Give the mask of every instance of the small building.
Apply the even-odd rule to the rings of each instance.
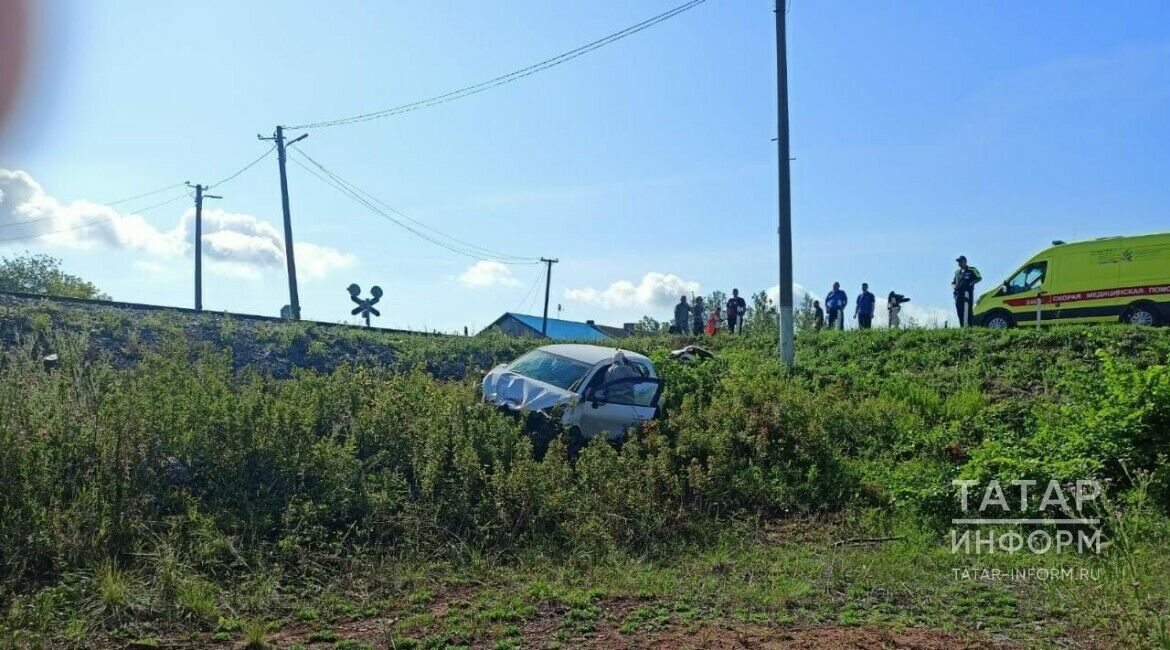
[[[631,333],[630,329],[599,325],[591,320],[583,322],[547,318],[547,338],[559,341],[601,341],[629,336]],[[512,336],[541,338],[542,316],[507,312],[483,329],[481,333],[495,329]]]

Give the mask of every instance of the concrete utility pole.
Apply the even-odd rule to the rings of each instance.
[[[196,210],[195,217],[194,254],[195,259],[194,278],[194,309],[202,312],[202,276],[201,272],[202,206],[204,199],[220,199],[224,197],[204,193],[205,187],[199,183],[193,186],[188,181],[186,186],[195,188],[195,206]]]
[[[279,172],[282,204],[285,247],[290,299],[290,316],[292,320],[300,320],[300,309],[297,282],[287,180],[286,167],[286,144],[282,126],[277,125],[275,129],[274,137],[268,138],[257,135],[258,139],[274,141],[277,147]],[[287,143],[288,146],[308,137],[307,132]]]
[[[552,264],[559,262],[559,259],[549,259],[541,257],[540,261],[547,264],[546,286],[541,333],[543,337],[547,335],[547,326],[551,278],[551,272]]]
[[[777,104],[778,113],[779,211],[779,336],[778,351],[785,364],[791,368],[795,360],[794,337],[792,258],[791,197],[789,124],[786,53],[786,11],[785,0],[777,0],[776,11]]]

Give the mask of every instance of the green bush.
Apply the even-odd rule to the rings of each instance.
[[[596,441],[572,456],[563,435],[534,444],[522,421],[481,402],[476,372],[537,343],[501,337],[400,340],[395,365],[344,363],[325,371],[301,369],[282,379],[256,365],[237,366],[236,341],[247,337],[230,321],[232,344],[190,338],[184,328],[162,319],[138,333],[133,360],[93,351],[90,338],[54,329],[0,350],[0,607],[17,623],[45,631],[71,605],[88,600],[114,618],[146,610],[143,601],[164,602],[166,614],[209,628],[225,614],[221,586],[235,576],[296,575],[309,584],[354,549],[470,558],[534,552],[597,558],[614,551],[651,554],[666,548],[661,540],[697,536],[731,519],[839,512],[854,506],[911,513],[940,521],[956,509],[951,478],[1083,478],[1091,474],[1124,482],[1123,467],[1150,472],[1152,488],[1165,502],[1170,435],[1170,373],[1164,365],[1170,342],[1167,332],[1106,328],[1036,332],[926,331],[803,334],[798,341],[800,365],[790,372],[775,359],[774,341],[763,336],[715,337],[716,359],[690,364],[669,359],[670,338],[631,338],[622,345],[651,354],[664,378],[663,418],[645,425],[618,448]],[[303,348],[319,358],[326,329],[293,326],[266,334],[276,348]],[[47,349],[61,352],[56,366],[41,362]],[[332,345],[366,335],[347,333]]]

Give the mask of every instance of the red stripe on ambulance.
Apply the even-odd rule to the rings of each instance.
[[[1040,300],[1041,304],[1062,304],[1088,301],[1147,296],[1163,296],[1170,295],[1170,284],[1162,284],[1112,289],[1107,289],[1047,295],[1042,296]],[[1005,304],[1016,307],[1036,305],[1038,300],[1034,297],[1029,298],[1018,298],[1006,300]]]

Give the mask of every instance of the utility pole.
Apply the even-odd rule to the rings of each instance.
[[[187,181],[186,186],[195,188],[195,224],[194,247],[195,266],[194,275],[194,307],[196,311],[202,311],[202,266],[201,262],[202,218],[202,205],[204,199],[222,199],[222,196],[203,194],[207,188],[200,184],[192,185]]]
[[[790,151],[786,49],[786,0],[775,0],[777,79],[779,190],[779,334],[778,352],[786,366],[791,367],[795,362],[793,307],[791,202]]]
[[[542,336],[546,336],[547,330],[547,326],[551,277],[551,272],[552,264],[559,262],[559,259],[550,259],[541,257],[540,261],[547,264],[546,283],[546,288],[541,332]]]
[[[300,308],[297,282],[293,241],[286,170],[286,144],[282,126],[277,125],[275,129],[274,137],[268,138],[258,135],[258,139],[275,141],[277,149],[283,216],[284,238],[290,300],[290,316],[292,320],[300,320]],[[288,146],[308,137],[307,132],[287,143]]]

